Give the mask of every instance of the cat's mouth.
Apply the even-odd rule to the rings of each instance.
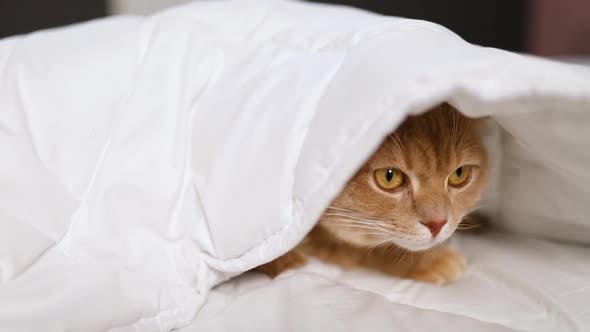
[[[392,240],[392,242],[396,245],[404,249],[411,251],[422,251],[427,250],[443,242],[444,241],[439,241],[436,239],[430,239],[425,241],[423,240],[412,241],[402,240]]]
[[[402,237],[395,237],[391,239],[394,244],[404,249],[411,251],[422,251],[427,250],[446,241],[452,234],[454,230],[447,229],[443,229],[439,235],[434,237],[430,234],[425,232],[419,235],[415,235]]]

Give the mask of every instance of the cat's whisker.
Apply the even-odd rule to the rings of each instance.
[[[369,256],[375,249],[376,248],[380,245],[388,241],[389,241],[393,240],[389,237],[385,239],[374,244],[369,247],[367,251],[366,256]]]
[[[324,213],[324,216],[332,216],[343,217],[357,220],[366,221],[382,221],[384,220],[373,218],[364,218],[357,216],[348,214],[336,213]]]
[[[392,233],[400,233],[405,234],[412,235],[407,232],[407,230],[402,227],[398,226],[400,225],[395,225],[392,221],[391,223],[386,223],[382,225],[379,225],[383,228]]]
[[[461,219],[461,224],[478,223],[479,219],[475,217],[467,217],[469,218],[465,218]]]
[[[367,216],[361,212],[349,210],[336,208],[329,208],[323,213],[326,214],[340,213],[342,214],[354,216]],[[333,210],[335,211],[330,211]]]
[[[380,221],[380,219],[372,218],[371,217],[365,218],[358,215],[355,215],[343,213],[324,213],[321,218],[330,217],[341,217],[349,219],[364,221]]]
[[[403,261],[407,254],[408,250],[404,250],[402,255],[401,256],[399,255],[397,256],[400,256],[398,261],[398,263],[404,262]]]
[[[475,215],[471,214],[468,214],[462,218],[460,223],[457,225],[456,230],[467,230],[476,229],[484,226],[485,224],[485,220],[482,220],[480,216]]]
[[[362,226],[373,227],[386,230],[386,228],[382,227],[379,223],[372,222],[368,222],[352,220],[342,219],[338,218],[334,218],[326,219],[328,218],[324,218],[320,220],[325,223],[335,224],[336,223],[340,224],[353,225],[358,225]]]
[[[331,206],[326,209],[326,211],[323,216],[340,216],[347,217],[355,219],[370,221],[385,221],[383,222],[389,221],[385,219],[381,219],[370,216],[363,213],[345,209]],[[333,212],[328,212],[328,210],[332,210],[341,211],[345,213]]]
[[[472,228],[479,227],[479,224],[475,223],[464,222],[460,224],[456,227],[459,229]]]
[[[343,223],[338,223],[333,225],[335,225],[352,228],[361,229],[366,229],[370,230],[379,231],[386,234],[389,233],[380,228],[371,226],[359,225]]]
[[[329,221],[338,221],[361,225],[374,226],[380,227],[380,228],[389,230],[393,231],[396,229],[391,229],[391,225],[394,221],[389,221],[377,219],[350,218],[349,216],[343,215],[325,215],[319,220],[328,222]]]
[[[479,228],[481,226],[473,225],[467,225],[463,226],[457,226],[456,230],[463,231],[469,229]]]
[[[342,208],[331,206],[329,206],[326,210],[330,209],[342,211],[352,213],[357,213],[354,211]]]
[[[364,220],[378,221],[385,222],[395,222],[395,221],[391,219],[381,218],[377,218],[373,216],[371,216],[361,212],[350,211],[345,215],[352,216],[363,219]],[[332,212],[328,212],[327,214],[334,213]]]
[[[395,256],[400,250],[402,249],[398,246],[392,241],[392,243],[391,243],[386,247],[386,251],[387,253],[391,252],[391,255]]]
[[[464,224],[466,225],[461,225],[457,226],[456,230],[466,230],[479,228],[482,226],[477,224],[473,225],[469,224]]]
[[[479,226],[466,226],[464,227],[459,227],[455,229],[457,230],[467,230],[479,228]]]
[[[368,255],[376,248],[383,244],[387,242],[390,242],[389,246],[393,245],[397,247],[397,246],[394,241],[394,240],[398,239],[402,239],[402,238],[392,235],[383,240],[377,242],[370,246],[368,249],[367,255]]]
[[[374,226],[372,226],[353,224],[342,222],[335,222],[330,224],[335,225],[346,227],[357,228],[369,229],[378,230],[382,231],[382,229],[378,227]]]
[[[319,219],[322,220],[340,220],[347,221],[353,223],[358,223],[375,224],[375,222],[373,221],[360,219],[350,218],[348,216],[342,215],[343,216],[337,215],[324,215]]]
[[[399,250],[399,247],[392,241],[396,239],[396,237],[391,237],[391,236],[381,241],[380,241],[374,244],[368,248],[366,253],[365,256],[369,256],[376,248],[385,243],[389,241],[389,244],[386,245],[384,249],[386,253],[389,248],[392,247],[394,248],[394,252],[395,254],[395,250]]]

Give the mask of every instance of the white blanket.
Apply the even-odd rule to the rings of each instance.
[[[468,265],[461,281],[442,287],[409,281],[360,270],[347,271],[315,261],[300,269],[286,272],[274,280],[257,273],[247,273],[215,288],[191,325],[181,332],[262,331],[297,331],[338,332],[342,331],[401,332],[455,331],[472,332],[532,331],[537,332],[568,331],[590,331],[590,309],[587,304],[590,297],[589,277],[590,273],[590,248],[556,243],[498,232],[475,235],[457,234],[450,243],[466,256]]]
[[[491,115],[506,130],[493,145],[497,172],[488,209],[504,227],[514,231],[589,243],[590,148],[590,69],[470,45],[442,27],[424,22],[384,17],[350,9],[281,1],[239,0],[188,4],[150,17],[117,17],[0,41],[0,321],[0,329],[11,331],[114,330],[165,331],[188,324],[204,303],[212,286],[280,255],[300,241],[352,173],[405,116],[447,100],[470,116]]]

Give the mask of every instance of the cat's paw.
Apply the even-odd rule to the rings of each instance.
[[[420,260],[412,271],[408,274],[408,278],[418,281],[428,283],[439,285],[443,285],[457,280],[462,274],[466,265],[465,259],[447,247],[435,248],[430,254],[426,255]]]
[[[307,259],[305,255],[297,251],[290,251],[284,255],[270,262],[257,267],[256,270],[261,272],[272,278],[274,278],[286,270],[301,267],[307,263]]]

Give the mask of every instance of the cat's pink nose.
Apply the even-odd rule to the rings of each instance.
[[[429,229],[434,239],[434,237],[436,237],[447,222],[447,220],[430,220],[432,221],[424,222],[420,222],[423,224]]]

